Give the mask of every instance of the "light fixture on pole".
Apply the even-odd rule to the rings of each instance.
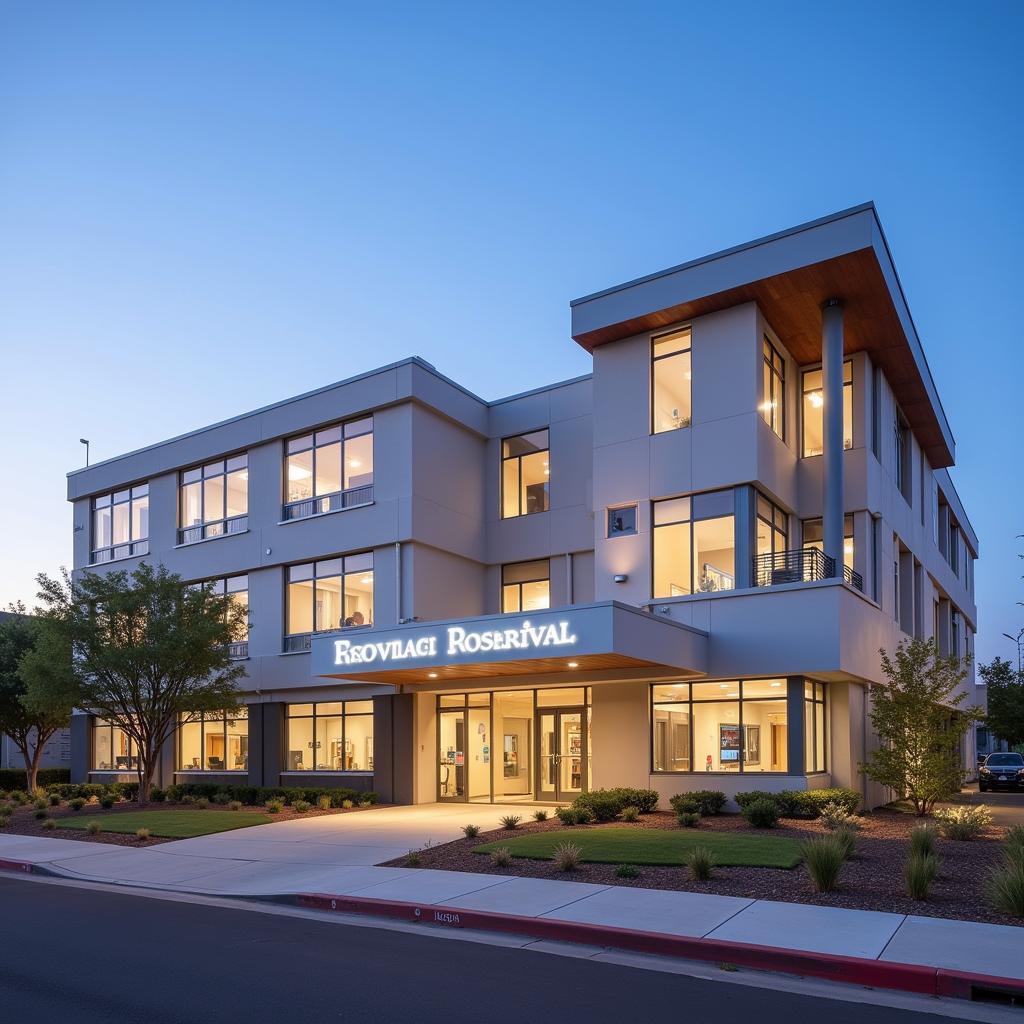
[[[90,449],[90,443],[89,439],[79,438],[81,444],[85,445],[86,451],[86,467],[90,466],[89,465]]]
[[[1022,673],[1022,642],[1024,642],[1024,628],[1022,628],[1015,637],[1007,633],[1003,633],[1002,635],[1013,642],[1017,645],[1018,659],[1018,674]]]

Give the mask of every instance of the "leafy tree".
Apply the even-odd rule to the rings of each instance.
[[[28,616],[23,605],[10,605],[10,611],[0,622],[0,733],[8,734],[21,753],[25,763],[27,791],[32,792],[36,788],[40,761],[46,744],[55,733],[69,724],[74,698],[73,674],[69,650],[61,647],[52,631],[41,620]]]
[[[78,680],[78,704],[115,724],[130,737],[136,752],[140,803],[147,802],[162,749],[181,719],[189,721],[204,711],[231,711],[239,706],[237,681],[246,672],[229,657],[229,644],[246,633],[245,611],[227,596],[216,594],[212,584],[188,585],[164,567],[143,564],[132,572],[118,571],[102,574],[87,572],[74,581],[65,572],[61,580],[38,577],[44,616],[73,652]]]
[[[987,687],[988,709],[985,721],[992,733],[1014,748],[1024,743],[1024,674],[1014,668],[1009,661],[996,657],[991,663],[979,666],[979,672]]]
[[[887,684],[873,689],[870,719],[882,744],[862,767],[868,777],[911,801],[919,817],[928,814],[935,802],[959,792],[966,776],[961,764],[959,749],[961,740],[972,724],[984,716],[977,707],[962,707],[967,695],[959,689],[967,673],[966,663],[955,657],[941,657],[934,641],[912,638],[901,641],[892,659],[884,649],[879,652]]]

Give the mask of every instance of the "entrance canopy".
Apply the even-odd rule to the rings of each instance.
[[[345,629],[312,637],[312,673],[318,676],[379,683],[436,685],[448,681],[514,676],[617,677],[689,677],[707,674],[707,633],[616,602],[605,602],[559,609],[410,624],[389,628]]]

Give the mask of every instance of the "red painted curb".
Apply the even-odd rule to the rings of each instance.
[[[6,870],[21,871],[30,874],[33,870],[33,865],[27,862],[15,861],[0,859],[0,870]]]
[[[478,929],[561,941],[613,947],[634,951],[799,975],[876,988],[892,989],[926,995],[971,999],[977,988],[1024,996],[1024,981],[918,965],[819,953],[721,940],[686,937],[608,926],[511,915],[441,906],[421,906],[414,903],[322,894],[298,894],[296,899],[300,907],[381,917],[447,927]]]

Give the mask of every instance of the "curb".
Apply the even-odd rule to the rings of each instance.
[[[980,998],[1024,999],[1024,980],[940,968],[713,939],[686,937],[608,926],[470,910],[440,905],[419,906],[415,903],[313,893],[295,895],[294,902],[305,908],[372,916],[449,928],[474,929],[565,942],[612,947],[638,952],[816,978],[872,988],[897,990],[922,995],[972,1000]]]
[[[456,907],[317,893],[300,893],[258,897],[230,897],[255,902],[266,900],[311,909],[368,916],[449,928],[480,930],[571,943],[601,946],[651,954],[814,978],[878,989],[896,990],[926,996],[1015,1003],[1024,1001],[1024,980],[918,965],[705,938],[680,936],[618,927],[461,909]],[[33,863],[0,859],[0,870],[56,877],[65,877]]]

